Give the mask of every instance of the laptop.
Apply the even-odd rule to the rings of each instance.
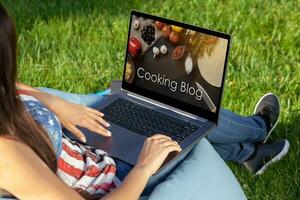
[[[120,159],[130,164],[135,165],[144,142],[146,138],[158,133],[167,135],[179,143],[182,149],[180,153],[171,152],[157,173],[164,168],[184,152],[193,147],[199,140],[208,135],[211,130],[217,127],[220,107],[230,43],[230,35],[206,29],[180,22],[132,10],[130,17],[122,83],[119,91],[107,97],[97,109],[104,113],[104,118],[112,125],[108,128],[112,133],[112,137],[107,138],[90,132],[86,129],[81,129],[87,137],[87,144],[103,150],[112,156]]]

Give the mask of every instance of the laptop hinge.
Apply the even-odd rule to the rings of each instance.
[[[208,120],[198,117],[194,116],[185,112],[181,111],[176,108],[169,106],[162,105],[162,103],[155,102],[154,100],[148,99],[144,97],[138,95],[130,92],[126,90],[122,89],[122,90],[126,92],[127,95],[138,99],[157,106],[174,112],[187,117],[191,118],[195,120],[199,120],[203,122],[205,122]]]

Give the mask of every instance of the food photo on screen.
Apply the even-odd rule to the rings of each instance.
[[[220,100],[222,81],[228,40],[212,35],[162,22],[133,15],[130,26],[129,40],[127,48],[127,55],[124,78],[126,82],[155,92],[199,107],[215,113]]]

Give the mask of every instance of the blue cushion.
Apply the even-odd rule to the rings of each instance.
[[[180,163],[173,172],[173,173],[168,176],[165,181],[156,186],[150,196],[146,197],[141,197],[140,200],[171,200],[193,200],[197,199],[210,200],[241,200],[246,199],[243,191],[232,172],[226,164],[213,148],[211,144],[206,139],[202,139],[193,149],[183,162]]]

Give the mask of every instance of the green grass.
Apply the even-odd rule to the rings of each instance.
[[[290,152],[282,161],[272,166],[260,177],[253,177],[244,168],[232,163],[228,163],[241,184],[248,198],[252,200],[295,199],[300,199],[300,139],[300,38],[300,0],[282,1],[262,1],[230,0],[216,1],[212,0],[202,1],[154,1],[122,1],[106,0],[102,1],[90,0],[77,1],[73,0],[4,0],[3,3],[15,18],[19,35],[19,77],[22,82],[35,86],[42,86],[56,88],[71,92],[86,93],[103,89],[109,86],[110,79],[121,79],[126,43],[129,14],[131,9],[135,9],[216,30],[232,34],[233,42],[231,47],[228,71],[224,93],[223,106],[241,114],[250,115],[256,102],[262,94],[272,91],[279,96],[282,108],[280,122],[271,139],[288,138],[291,144]]]

